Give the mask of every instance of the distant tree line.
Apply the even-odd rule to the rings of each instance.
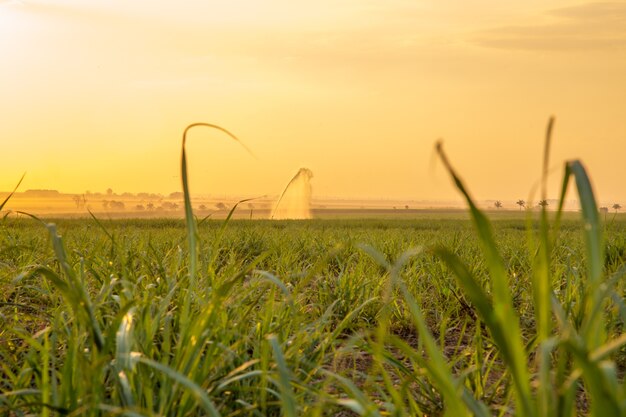
[[[524,208],[528,208],[524,199],[518,199],[515,204],[519,206],[520,212]],[[537,203],[537,207],[546,208],[549,204],[548,200],[542,199]],[[616,213],[623,207],[618,203],[614,203],[611,207]],[[501,200],[496,200],[494,203],[494,208],[499,209],[503,207]],[[599,207],[599,211],[602,213],[608,213],[609,209],[608,207]]]

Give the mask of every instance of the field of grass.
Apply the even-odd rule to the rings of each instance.
[[[336,415],[436,415],[456,411],[498,414],[524,414],[510,361],[490,323],[440,251],[445,248],[461,260],[495,306],[496,289],[490,278],[489,260],[470,220],[453,219],[391,220],[241,221],[206,221],[198,225],[198,262],[196,278],[190,282],[186,224],[175,220],[60,220],[49,230],[36,220],[6,218],[1,224],[0,309],[0,415]],[[494,220],[493,231],[510,285],[511,312],[518,321],[523,365],[532,409],[539,415],[571,415],[593,407],[592,390],[584,381],[586,363],[559,338],[572,331],[580,338],[586,322],[586,251],[583,222],[569,219],[561,224],[558,241],[550,251],[550,285],[563,310],[552,320],[554,329],[541,344],[533,288],[533,264],[538,262],[537,250],[528,246],[527,220],[520,218]],[[626,313],[622,299],[625,285],[617,280],[605,295],[598,328],[593,329],[596,345],[575,348],[589,348],[588,357],[601,348],[600,377],[616,383],[600,389],[622,390],[623,352],[602,343],[620,336]],[[626,254],[626,223],[618,220],[602,226],[607,248],[602,267],[608,277],[618,272]],[[550,397],[545,405],[555,413],[542,413],[542,394]],[[530,225],[531,234],[540,232],[539,222]],[[543,394],[539,388],[550,383],[550,391]],[[450,388],[460,401],[448,399]]]
[[[189,195],[184,140],[181,165],[186,220],[59,220],[56,224],[27,216],[0,219],[0,411],[1,415],[138,416],[320,416],[324,415],[399,416],[616,416],[626,415],[625,295],[626,222],[618,216],[600,216],[585,168],[577,161],[566,163],[559,207],[552,211],[484,215],[476,206],[439,146],[437,151],[468,206],[467,216],[369,219],[327,219],[308,221],[198,220],[194,216]],[[565,215],[561,207],[572,179],[582,212]],[[542,191],[544,200],[552,119],[548,126]]]

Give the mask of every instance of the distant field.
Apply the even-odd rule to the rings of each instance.
[[[184,202],[180,200],[167,200],[153,203],[153,208],[149,208],[144,200],[126,200],[123,209],[104,208],[101,202],[92,202],[84,206],[76,207],[69,198],[61,199],[37,199],[13,198],[7,208],[16,211],[21,211],[46,218],[66,218],[70,219],[91,218],[90,211],[100,219],[182,219],[184,215]],[[424,203],[415,203],[407,209],[404,204],[393,205],[393,203],[382,201],[375,202],[323,201],[313,205],[311,212],[314,219],[457,219],[469,219],[468,211],[458,202],[458,207],[431,207]],[[238,202],[234,200],[222,200],[226,203],[215,200],[193,200],[194,214],[199,218],[225,219],[229,215],[231,208]],[[233,214],[233,219],[261,220],[270,218],[272,214],[272,201],[265,200],[261,202],[239,204]],[[492,219],[525,219],[530,212],[532,216],[538,217],[540,212],[537,208],[521,211],[517,208],[492,209],[489,207],[485,210]],[[578,209],[564,212],[565,218],[576,218],[580,216]],[[605,215],[607,220],[618,219],[626,214],[611,212]],[[220,203],[225,204],[221,209],[215,206]],[[164,203],[167,208],[163,208]]]
[[[401,279],[423,314],[424,322],[465,390],[495,414],[515,404],[511,375],[491,333],[478,318],[480,313],[440,257],[428,248],[448,248],[468,265],[478,281],[491,293],[483,247],[466,212],[414,210],[358,212],[380,218],[285,221],[207,220],[199,222],[199,266],[196,278],[190,279],[186,229],[182,220],[56,220],[64,250],[37,220],[9,217],[0,223],[0,414],[149,415],[439,415],[445,410],[444,388],[429,372],[431,354],[419,334],[411,304],[399,287],[390,286],[390,279]],[[490,212],[525,344],[533,345],[536,329],[532,283],[535,252],[527,243],[528,234],[523,212]],[[574,320],[583,320],[580,300],[586,264],[584,229],[577,213],[570,213],[563,222],[559,238],[552,251],[551,284]],[[626,257],[626,221],[610,216],[602,226],[607,248],[603,263],[607,277],[619,269]],[[603,329],[610,338],[621,335],[624,317],[619,303],[606,306]],[[582,384],[573,391],[579,412],[589,410],[589,395]],[[407,258],[398,272],[384,265],[400,259],[408,249],[423,247],[426,251]],[[622,374],[626,357],[621,349],[611,356]],[[327,217],[352,217],[354,211],[324,211]],[[611,293],[620,298],[626,288],[619,280]],[[537,363],[528,361],[531,374]]]
[[[109,219],[134,218],[143,219],[184,218],[184,202],[181,193],[174,193],[170,196],[157,196],[151,193],[144,196],[125,193],[121,195],[91,194],[60,194],[51,196],[34,193],[16,193],[9,202],[5,210],[21,211],[50,218],[79,218],[90,217],[90,211],[100,217]],[[442,202],[438,201],[315,199],[311,205],[313,218],[396,218],[467,217],[466,205],[461,201]],[[227,197],[197,197],[191,200],[196,215],[201,218],[207,216],[218,219],[224,219],[241,198]],[[263,197],[240,203],[232,216],[236,219],[269,219],[278,196],[273,197]],[[515,218],[524,217],[527,210],[520,211],[518,206],[513,202],[504,202],[502,209],[495,209],[493,201],[485,201],[478,205],[494,216]],[[571,201],[564,206],[568,213],[578,213],[578,205]],[[540,209],[535,205],[529,211],[538,214]],[[9,196],[6,192],[0,194],[0,201]],[[553,202],[549,209],[555,211],[557,202]]]

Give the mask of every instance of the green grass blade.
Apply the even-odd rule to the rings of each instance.
[[[234,376],[226,379],[220,383],[216,389],[216,392],[220,392],[227,388],[230,384],[241,381],[246,379],[258,377],[263,375],[263,371],[259,370],[255,370],[244,373]]]
[[[220,414],[210,399],[205,390],[204,390],[196,383],[185,376],[177,372],[173,369],[165,365],[145,357],[142,356],[137,358],[138,362],[150,367],[166,375],[189,390],[192,395],[207,414],[212,417],[218,417]]]
[[[494,340],[497,333],[499,340],[499,347],[503,352],[513,375],[521,413],[525,416],[533,416],[535,411],[532,405],[527,367],[527,361],[518,318],[513,308],[513,302],[509,288],[509,283],[504,263],[497,249],[490,223],[484,214],[477,208],[462,181],[453,168],[443,150],[440,141],[437,145],[437,151],[458,190],[462,193],[470,209],[470,212],[488,268],[493,292],[493,307],[484,319],[494,333]],[[447,263],[462,273],[462,278],[457,275],[483,304],[483,311],[487,313],[486,305],[477,292],[471,275],[458,266],[460,262],[455,261],[453,257],[446,255]]]
[[[229,212],[226,218],[221,225],[218,233],[214,239],[212,243],[213,247],[213,254],[209,262],[211,265],[215,263],[219,254],[219,246],[223,239],[228,225],[234,213],[239,205],[246,202],[256,200],[263,197],[255,197],[241,200],[235,203]]]
[[[279,278],[272,274],[266,271],[260,270],[254,270],[255,275],[259,275],[264,279],[276,285],[281,291],[287,300],[290,301],[292,298],[291,292],[283,282]]]
[[[80,300],[80,305],[86,313],[88,321],[87,325],[90,329],[93,335],[96,346],[101,352],[105,344],[104,338],[98,322],[95,315],[93,304],[82,282],[77,278],[75,273],[68,261],[62,239],[58,233],[55,224],[50,223],[47,226],[52,242],[55,253],[60,264],[70,283],[72,290],[76,292],[77,296]]]
[[[292,377],[277,338],[275,335],[269,335],[267,338],[272,348],[274,357],[278,368],[279,376],[278,382],[280,394],[280,400],[282,405],[283,415],[287,417],[297,417],[297,402],[292,387],[291,381]]]
[[[104,337],[95,315],[95,311],[91,300],[82,282],[77,278],[75,273],[68,261],[66,253],[61,236],[59,235],[55,224],[51,223],[46,223],[37,217],[29,213],[19,212],[32,218],[43,224],[48,230],[56,257],[62,270],[68,279],[67,283],[63,280],[53,271],[45,267],[36,267],[32,273],[40,273],[48,278],[64,295],[72,305],[76,314],[80,317],[84,317],[85,324],[90,330],[93,336],[94,343],[99,351],[103,351],[105,344]]]
[[[106,236],[110,239],[113,246],[116,244],[114,236],[107,230],[101,222],[93,213],[88,207],[87,209],[88,213],[95,222],[100,229],[104,232]]]
[[[598,210],[590,181],[585,169],[580,161],[570,161],[569,166],[575,179],[581,207],[584,225],[588,287],[587,297],[585,305],[585,317],[581,331],[582,336],[588,344],[588,348],[593,350],[601,345],[606,337],[602,323],[602,307],[603,299],[601,289],[601,282],[604,266],[604,248]]]
[[[444,397],[445,405],[445,416],[469,416],[470,414],[464,405],[462,399],[462,386],[454,378],[443,354],[439,349],[436,342],[430,333],[420,309],[416,301],[403,282],[398,282],[400,289],[410,311],[412,320],[417,328],[420,338],[427,352],[430,363],[428,367],[429,373],[438,388]]]
[[[592,415],[600,417],[607,416],[622,416],[626,408],[622,397],[615,388],[616,382],[616,378],[614,372],[607,372],[606,362],[600,361],[594,361],[586,348],[570,338],[562,342],[563,344],[574,356],[578,365],[582,370],[586,382],[586,386],[590,394]],[[610,364],[610,366],[614,369],[614,364]]]
[[[591,283],[597,283],[601,278],[603,271],[603,251],[602,232],[600,226],[600,219],[591,183],[584,167],[580,161],[571,161],[569,164],[570,169],[575,178],[578,193],[582,211],[586,241],[587,259],[587,265],[589,277]]]
[[[534,415],[529,386],[529,380],[523,348],[519,345],[521,339],[517,319],[513,313],[514,318],[508,321],[502,317],[502,313],[499,314],[496,308],[484,290],[457,256],[446,249],[435,247],[434,252],[455,274],[457,281],[472,304],[478,311],[483,321],[489,329],[494,340],[499,349],[501,354],[511,371],[521,408],[521,415]]]
[[[437,143],[437,150],[446,168],[453,179],[454,184],[464,197],[470,209],[470,214],[480,241],[490,274],[494,293],[494,302],[510,303],[511,299],[508,287],[508,283],[506,277],[506,271],[503,260],[498,252],[490,223],[484,214],[477,208],[462,181],[453,168],[443,150],[441,143]]]
[[[552,293],[551,260],[552,241],[551,240],[547,208],[544,204],[541,208],[537,254],[533,262],[531,279],[534,313],[537,330],[536,335],[536,342],[539,347],[537,352],[538,368],[538,374],[537,378],[539,382],[536,392],[538,411],[540,415],[548,416],[553,414],[554,401],[552,401],[554,390],[550,379],[551,365],[551,354],[555,345],[555,341],[551,339],[552,320],[551,297]],[[547,185],[549,162],[549,156],[551,147],[554,118],[550,117],[548,124],[544,144],[544,155],[541,182],[541,201],[547,201]],[[562,194],[557,212],[557,231],[568,182],[568,175],[567,170],[563,181]],[[533,227],[528,227],[529,245],[534,242]]]
[[[197,271],[198,250],[197,245],[197,227],[191,203],[191,198],[189,190],[189,184],[187,164],[186,148],[187,134],[190,129],[202,126],[221,131],[244,147],[250,154],[254,156],[250,150],[231,132],[215,124],[203,123],[194,123],[187,126],[183,132],[181,160],[181,173],[184,199],[185,215],[189,248],[190,270],[189,274],[192,287],[193,289],[195,285],[195,278]]]
[[[42,368],[41,391],[41,400],[43,404],[49,404],[51,395],[50,376],[50,356],[51,352],[48,333],[49,333],[49,329],[46,329],[43,334],[44,340],[43,348],[41,352],[41,357],[43,364]],[[43,407],[41,411],[41,417],[49,417],[50,411],[47,407]]]
[[[532,278],[534,307],[535,311],[535,318],[537,325],[537,340],[539,344],[550,337],[551,331],[551,279],[550,264],[551,242],[549,232],[550,228],[546,206],[542,206],[540,221],[539,236],[539,245],[537,257],[534,264]],[[541,200],[547,200],[547,180],[548,176],[549,160],[552,138],[552,132],[554,124],[554,117],[550,117],[546,131],[544,146],[544,155],[541,182]],[[557,217],[560,217],[568,180],[568,173],[567,169],[563,180],[562,195],[557,212]]]
[[[19,186],[22,182],[26,174],[24,173],[13,190],[4,200],[0,205],[0,212],[6,204],[14,194],[17,190]]]
[[[323,374],[337,380],[347,391],[351,398],[342,398],[335,401],[343,407],[347,408],[363,417],[381,417],[381,413],[378,411],[378,407],[361,391],[353,381],[347,378],[326,370],[322,370]]]
[[[125,406],[130,407],[134,406],[135,402],[127,375],[128,371],[132,370],[133,366],[131,353],[132,347],[132,339],[133,313],[131,309],[124,315],[116,333],[116,339],[115,362],[117,373],[118,381],[120,388],[120,396]]]
[[[552,138],[552,132],[555,120],[554,117],[550,117],[546,131],[546,134],[544,144],[543,164],[542,168],[541,187],[541,196],[542,200],[546,200],[547,196],[547,181],[549,166],[549,160]],[[542,207],[545,209],[545,206]]]

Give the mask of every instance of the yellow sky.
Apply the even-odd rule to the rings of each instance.
[[[433,144],[439,137],[476,199],[525,199],[539,175],[544,126],[550,114],[557,116],[552,162],[558,167],[567,158],[581,158],[589,168],[600,200],[626,202],[626,3],[561,0],[437,0],[200,1],[0,0],[0,138],[2,145],[0,190],[10,190],[24,171],[28,172],[21,188],[52,188],[68,192],[105,191],[179,192],[180,135],[187,124],[200,121],[220,124],[240,137],[257,156],[256,160],[220,134],[198,128],[189,137],[191,188],[194,193],[221,195],[277,194],[302,165],[314,171],[313,195],[428,200],[458,198],[440,164],[433,161]],[[560,177],[556,171],[551,192],[555,198]]]

